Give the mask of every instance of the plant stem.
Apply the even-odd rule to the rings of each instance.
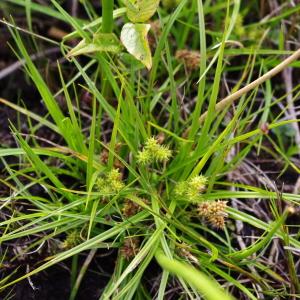
[[[113,14],[114,0],[102,0],[102,32],[105,33],[111,33],[113,30]]]
[[[102,0],[102,32],[105,33],[112,33],[113,31],[113,27],[114,21],[113,16],[114,0]],[[104,73],[102,71],[101,76],[101,89],[102,93],[105,98],[109,98],[109,96],[111,92],[111,88]]]

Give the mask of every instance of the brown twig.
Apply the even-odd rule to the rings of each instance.
[[[291,55],[275,67],[254,81],[250,83],[236,92],[228,96],[216,104],[215,109],[216,112],[220,111],[226,107],[228,105],[232,103],[248,92],[252,90],[269,79],[273,77],[282,71],[290,64],[300,58],[300,49],[296,51]],[[207,115],[207,111],[200,116],[199,120],[200,124],[204,121]]]

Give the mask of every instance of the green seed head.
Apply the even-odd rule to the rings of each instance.
[[[141,151],[139,151],[137,157],[137,161],[139,164],[146,165],[151,163],[152,161],[152,156],[150,152],[151,151],[145,150]]]
[[[171,150],[166,146],[160,146],[156,151],[154,155],[153,153],[153,157],[155,154],[155,159],[158,161],[162,162],[167,161],[171,158],[172,154]]]
[[[98,178],[96,185],[99,192],[103,193],[104,194],[117,194],[125,185],[121,179],[122,176],[118,169],[113,169],[103,177]]]
[[[207,178],[205,176],[201,175],[197,176],[196,176],[191,179],[188,184],[189,184],[190,189],[196,190],[201,193],[202,192],[205,190],[207,182]]]
[[[137,158],[137,162],[141,164],[146,165],[155,162],[166,162],[170,159],[172,155],[172,151],[165,145],[160,145],[158,141],[158,140],[153,137],[147,139],[143,150],[138,152]]]
[[[198,202],[201,198],[201,193],[206,189],[207,179],[205,176],[201,175],[192,178],[186,181],[180,182],[176,185],[175,190],[175,194],[180,197],[188,201],[193,202]]]

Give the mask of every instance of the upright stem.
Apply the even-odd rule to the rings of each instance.
[[[111,33],[113,29],[113,14],[114,0],[102,0],[102,32],[105,33]]]
[[[102,32],[105,33],[112,33],[113,31],[113,23],[114,25],[113,14],[114,0],[102,0]],[[109,98],[109,96],[111,93],[111,88],[107,80],[107,79],[106,75],[102,72],[104,71],[102,69],[101,76],[101,89],[102,93],[105,98]]]

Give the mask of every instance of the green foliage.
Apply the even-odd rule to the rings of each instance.
[[[82,1],[80,7],[90,19],[81,20],[66,11],[66,1],[53,1],[49,6],[21,0],[3,0],[10,14],[17,7],[27,16],[29,25],[40,15],[66,22],[74,31],[67,35],[61,43],[62,57],[66,52],[71,61],[57,65],[54,89],[40,64],[32,54],[31,43],[25,41],[24,31],[5,20],[14,40],[13,49],[22,62],[29,80],[36,88],[45,105],[46,113],[34,111],[0,98],[1,105],[10,107],[25,118],[22,124],[10,124],[17,146],[4,146],[0,151],[5,177],[0,177],[0,184],[10,191],[1,196],[1,245],[9,252],[13,245],[25,239],[31,241],[22,247],[22,256],[36,254],[39,261],[26,272],[0,275],[0,290],[6,290],[21,280],[31,278],[50,267],[72,258],[72,274],[71,299],[75,298],[83,276],[87,273],[92,259],[97,259],[98,250],[116,249],[109,280],[99,299],[164,299],[175,289],[182,298],[232,299],[234,294],[238,298],[257,299],[262,295],[266,298],[287,298],[299,292],[295,254],[300,246],[299,237],[289,217],[299,210],[300,195],[290,190],[280,193],[281,185],[274,186],[274,180],[283,184],[285,178],[300,174],[297,157],[299,150],[295,142],[297,131],[292,120],[283,115],[290,107],[287,98],[293,103],[299,98],[300,86],[295,86],[292,91],[286,91],[284,85],[269,78],[241,95],[237,100],[217,111],[215,106],[226,93],[230,95],[278,65],[282,56],[292,54],[290,50],[275,49],[278,41],[274,39],[283,24],[298,13],[300,6],[285,7],[275,16],[267,14],[262,22],[251,21],[251,15],[262,13],[256,1],[249,1],[249,7],[240,1],[162,1],[158,19],[154,19],[160,1],[103,1],[103,19],[89,1]],[[283,275],[275,263],[271,269],[268,258],[271,245],[287,255],[281,259],[288,270]],[[275,162],[280,171],[273,178],[253,163],[253,157]],[[198,57],[189,69],[176,58],[176,52],[183,49],[187,59]],[[31,33],[36,46],[58,43]],[[148,288],[154,277],[146,271],[153,267],[160,273],[158,284]],[[54,135],[54,141],[40,136],[41,129]],[[7,254],[1,254],[0,265],[5,267]],[[124,59],[123,45],[133,60]],[[78,264],[78,255],[87,257],[83,265]],[[71,49],[69,41],[80,40],[78,45]],[[11,259],[21,264],[19,252]],[[56,99],[64,99],[66,106],[62,108]],[[148,68],[146,73],[136,59]],[[43,249],[44,256],[38,257],[39,249]],[[150,30],[149,18],[155,21]],[[77,57],[84,54],[92,54],[87,58]],[[294,61],[293,66],[299,69],[299,63]]]
[[[127,15],[129,20],[134,23],[142,23],[148,21],[155,13],[159,5],[160,0],[126,0],[125,3],[127,11]]]
[[[94,34],[92,42],[90,42],[84,39],[78,44],[68,53],[68,57],[73,56],[98,52],[104,51],[105,52],[119,53],[121,51],[122,47],[119,40],[118,39],[115,34],[111,33],[97,33],[95,34]]]
[[[140,0],[136,1],[126,0],[126,12],[129,19],[132,23],[126,23],[123,27],[121,33],[120,38],[127,51],[149,69],[152,67],[152,59],[150,47],[148,41],[147,34],[151,27],[149,24],[140,24],[140,22],[148,21],[155,13],[159,5],[159,0],[152,1],[146,0]],[[106,52],[119,53],[121,50],[121,45],[116,35],[112,33],[113,11],[112,9],[113,5],[113,1],[105,0],[102,5],[103,13],[102,33],[98,32],[94,34],[92,39],[88,38],[85,38],[81,41],[68,53],[68,57],[73,56],[82,55],[100,52]]]

